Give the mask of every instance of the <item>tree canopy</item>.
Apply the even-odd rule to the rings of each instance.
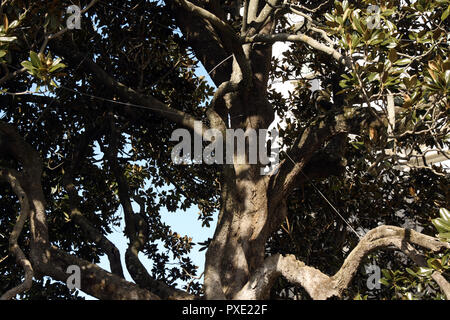
[[[67,289],[68,267],[74,264],[82,269],[80,290],[100,299],[449,299],[450,209],[449,173],[441,163],[449,158],[450,72],[449,48],[450,0],[386,1],[177,0],[77,1],[48,1],[5,0],[0,6],[0,290],[3,299],[81,299],[76,291]],[[204,129],[214,129],[226,136],[226,129],[265,130],[274,124],[279,133],[279,162],[270,174],[261,175],[262,164],[247,161],[222,164],[174,164],[172,133],[180,127],[196,133],[198,120]],[[178,234],[161,219],[161,211],[183,211],[194,206],[199,207],[199,222],[205,229],[217,220],[214,236],[204,243],[194,243],[195,234]],[[116,245],[107,238],[123,218],[128,245],[123,262]],[[206,255],[203,279],[189,253],[200,247]],[[383,269],[374,288],[368,286],[368,264]],[[293,90],[283,96],[272,84],[278,81],[295,84]],[[272,48],[276,42],[290,43],[289,50],[274,58]],[[110,271],[97,266],[103,255],[108,256]],[[207,70],[210,81],[195,70],[201,65]],[[142,257],[153,262],[151,270],[145,268]],[[125,267],[134,282],[124,279]]]

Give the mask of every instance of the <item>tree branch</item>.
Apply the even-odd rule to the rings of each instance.
[[[235,32],[231,26],[212,13],[207,10],[200,7],[187,0],[179,0],[182,6],[185,10],[198,16],[208,21],[219,31],[222,36],[224,43],[228,50],[232,52],[241,70],[244,84],[251,85],[252,79],[252,70],[249,62],[243,50],[239,36]]]
[[[331,56],[340,63],[351,69],[352,67],[351,60],[347,57],[338,52],[337,50],[331,47],[321,43],[314,39],[304,34],[300,33],[296,34],[279,33],[277,34],[259,34],[252,36],[242,37],[241,39],[242,43],[255,43],[260,42],[264,43],[287,42],[302,42],[317,50],[325,53]]]
[[[261,0],[249,0],[248,10],[247,19],[247,24],[249,25],[256,20],[256,19],[258,15],[259,1]]]
[[[225,47],[221,38],[211,23],[203,19],[199,19],[195,16],[186,14],[185,10],[181,9],[179,4],[175,5],[175,1],[172,1],[170,6],[177,23],[184,35],[188,43],[193,49],[196,55],[206,69],[217,87],[222,83],[229,80],[231,75],[232,65],[231,60],[226,60],[232,53]],[[215,1],[210,4],[215,4]]]
[[[69,201],[71,206],[70,211],[70,217],[75,223],[81,227],[87,236],[88,239],[96,243],[106,254],[110,263],[110,268],[112,273],[117,275],[122,278],[124,278],[122,264],[121,265],[120,253],[116,246],[91,224],[89,220],[82,214],[78,208],[77,203],[80,203],[77,200],[79,197],[73,183],[68,176],[63,177],[64,186],[69,196]]]
[[[121,98],[134,104],[147,108],[153,112],[158,114],[172,121],[192,130],[201,136],[202,134],[195,125],[195,121],[200,121],[188,113],[169,107],[160,101],[152,96],[144,95],[139,93],[116,80],[95,63],[78,52],[69,52],[58,45],[58,49],[70,60],[73,59],[83,64],[93,75],[96,81],[100,85],[105,86],[117,93]],[[203,126],[202,131],[207,130],[206,126]]]
[[[235,299],[261,299],[265,298],[277,277],[284,276],[289,282],[303,286],[310,296],[316,300],[323,300],[335,296],[340,297],[345,289],[349,286],[351,280],[365,257],[371,252],[377,249],[394,247],[406,254],[416,262],[418,256],[412,244],[437,252],[443,249],[450,248],[450,243],[440,241],[436,238],[421,234],[413,230],[384,225],[373,229],[366,234],[345,260],[339,271],[331,277],[312,267],[307,266],[292,255],[283,256],[278,254],[266,258],[263,265],[253,274],[248,282],[235,297]],[[438,273],[432,278],[437,279],[438,284],[448,298],[449,283]]]
[[[80,266],[81,286],[80,290],[100,299],[109,300],[159,300],[160,298],[155,294],[147,290],[114,274],[108,272],[96,265],[60,250],[53,246],[44,249],[46,259],[38,263],[34,262],[42,273],[62,282],[66,283],[70,274],[66,273],[67,268],[72,265]]]
[[[131,240],[125,254],[125,260],[127,268],[134,281],[143,288],[149,289],[156,294],[162,299],[172,299],[176,300],[181,299],[193,299],[196,297],[185,292],[171,287],[160,281],[153,279],[139,259],[138,255],[148,240],[148,225],[143,216],[135,213],[132,207],[130,196],[131,196],[127,180],[121,167],[118,162],[117,158],[118,148],[117,144],[119,132],[114,123],[114,118],[110,114],[109,118],[111,131],[109,145],[108,149],[104,151],[112,171],[117,179],[118,189],[118,194],[120,202],[124,211],[125,219],[125,234]]]
[[[274,8],[280,4],[281,0],[267,0],[264,2],[266,2],[265,6],[262,9],[255,20],[255,21],[257,24],[264,23],[271,13],[272,13]]]
[[[30,209],[29,200],[26,194],[20,184],[20,176],[17,171],[10,169],[0,169],[0,179],[6,180],[9,183],[19,199],[21,210],[18,218],[9,239],[9,250],[12,255],[16,257],[17,263],[21,265],[25,272],[25,278],[22,283],[4,293],[0,298],[0,300],[8,300],[15,297],[16,295],[24,292],[30,289],[32,285],[32,281],[34,272],[31,264],[18,244],[18,238],[20,235],[24,225],[30,214]]]
[[[0,151],[9,153],[23,166],[24,180],[23,186],[28,198],[30,206],[31,251],[30,256],[34,271],[38,276],[47,275],[65,283],[70,275],[66,272],[68,267],[72,265],[80,266],[81,290],[100,299],[159,299],[158,296],[147,290],[139,288],[136,284],[127,281],[114,274],[107,272],[96,265],[69,254],[53,246],[49,242],[45,208],[45,199],[41,184],[42,162],[39,155],[19,134],[11,125],[0,121]]]
[[[89,240],[95,242],[106,254],[110,263],[111,272],[123,278],[124,278],[122,264],[121,265],[120,253],[116,246],[111,241],[92,225],[90,221],[83,215],[79,209],[81,199],[75,187],[73,180],[74,173],[82,163],[89,142],[96,138],[101,131],[97,128],[86,128],[86,131],[81,135],[79,143],[73,149],[70,165],[65,167],[65,172],[63,176],[62,183],[67,192],[69,197],[70,213],[70,217],[75,223],[81,227]]]
[[[273,204],[275,208],[280,200],[291,192],[295,184],[297,178],[309,161],[324,143],[337,135],[348,132],[348,125],[344,116],[339,114],[333,117],[319,119],[317,123],[306,128],[299,139],[287,153],[287,158],[280,162],[278,172],[270,178],[270,184]]]

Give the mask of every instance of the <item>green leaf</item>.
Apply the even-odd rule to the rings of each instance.
[[[326,19],[327,20],[331,22],[334,22],[335,20],[334,16],[329,13],[327,13],[324,15]]]
[[[440,208],[439,212],[442,219],[446,221],[450,222],[450,211],[445,208]]]
[[[55,71],[59,69],[62,69],[66,67],[66,65],[62,63],[60,63],[56,65],[51,67],[49,70],[50,73]]]
[[[14,36],[12,37],[0,36],[0,42],[11,42],[17,39],[18,38]]]
[[[343,76],[341,77],[347,80],[351,80],[351,79],[348,75],[344,74],[340,75]]]
[[[348,85],[347,84],[347,80],[342,80],[339,82],[339,86],[342,88],[346,88]]]
[[[30,61],[24,61],[20,63],[22,64],[21,65],[27,69],[29,71],[36,69],[36,67],[34,67]]]
[[[417,83],[417,75],[415,75],[411,77],[409,82],[412,87],[414,87]]]
[[[406,65],[412,62],[411,59],[407,58],[402,59],[398,60],[393,64],[401,66]]]
[[[355,142],[351,142],[352,146],[359,150],[360,148],[364,146],[364,143],[359,141],[353,141]]]
[[[383,269],[381,270],[385,278],[389,280],[392,279],[392,276],[390,271],[386,269]]]
[[[52,61],[52,66],[55,66],[61,62],[63,60],[60,58],[58,58]]]
[[[449,5],[446,10],[442,13],[441,17],[441,21],[443,21],[449,16],[450,12],[450,5]]]
[[[353,28],[361,34],[364,34],[364,32],[361,26],[360,19],[358,12],[355,9],[352,14],[352,24]]]
[[[64,219],[66,222],[70,222],[71,220],[69,215],[65,212],[63,213],[64,215]]]
[[[348,1],[349,0],[344,0],[342,3],[342,7],[344,11],[348,9],[348,4],[349,6]]]
[[[9,29],[12,29],[18,26],[19,25],[19,21],[18,20],[14,20],[9,26]]]
[[[431,276],[431,275],[433,271],[433,269],[424,267],[419,267],[417,272],[416,273],[417,275],[425,277]]]
[[[448,241],[450,240],[450,232],[441,232],[440,234],[439,232],[439,236],[444,239]]]
[[[347,8],[344,13],[343,18],[343,22],[345,22],[349,15],[351,11],[350,8]]]
[[[30,57],[32,65],[38,68],[42,66],[42,65],[37,53],[33,51],[30,51]]]
[[[445,220],[441,218],[437,218],[432,220],[433,225],[435,226],[439,233],[448,232],[450,232],[450,222]]]
[[[446,70],[445,73],[444,78],[446,83],[449,84],[450,84],[450,70]]]
[[[442,259],[442,265],[445,266],[446,266],[449,260],[450,256],[450,254],[447,254],[443,256]]]
[[[367,78],[369,82],[371,82],[375,80],[379,80],[379,76],[378,78],[379,74],[376,72],[371,72],[368,76]]]
[[[410,274],[414,276],[418,276],[417,275],[412,269],[408,268],[406,268],[406,271]]]
[[[50,195],[51,194],[52,195],[56,193],[58,189],[58,187],[56,186],[55,186],[51,187]]]
[[[396,28],[395,24],[388,20],[384,21],[386,22],[386,26],[387,25],[389,30],[391,31],[395,29],[396,29]]]
[[[393,64],[396,60],[397,62],[398,57],[397,52],[395,49],[390,49],[389,51],[389,55],[388,57],[389,59]]]
[[[58,86],[57,85],[53,80],[53,78],[50,82],[50,85],[57,88]]]
[[[435,269],[435,270],[439,270],[442,269],[442,266],[438,259],[435,258],[431,258],[427,260],[427,263],[429,267]]]

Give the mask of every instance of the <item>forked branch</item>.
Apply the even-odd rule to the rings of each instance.
[[[436,238],[408,229],[385,225],[373,229],[366,234],[345,260],[339,271],[331,277],[312,267],[306,265],[291,255],[283,256],[279,254],[268,257],[262,265],[252,276],[248,282],[234,298],[239,299],[261,299],[266,298],[274,282],[279,276],[284,276],[290,283],[301,285],[314,300],[323,300],[335,296],[340,297],[351,281],[366,256],[371,252],[377,249],[388,248],[394,248],[403,252],[415,262],[422,266],[423,256],[418,253],[412,245],[416,245],[434,252],[438,252],[443,249],[450,248],[450,243],[440,241]],[[440,272],[436,271],[432,276],[448,299],[450,299],[450,285]]]

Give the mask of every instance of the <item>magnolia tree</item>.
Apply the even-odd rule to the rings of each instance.
[[[448,57],[450,1],[333,1],[229,0],[107,1],[10,1],[2,1],[0,35],[1,90],[0,105],[0,290],[3,299],[78,298],[73,287],[100,299],[221,299],[436,298],[450,298],[450,286],[447,280],[450,216],[447,210],[450,198],[448,171],[439,163],[448,158],[450,67]],[[194,244],[195,234],[180,235],[161,219],[161,211],[182,211],[194,206],[199,209],[198,221],[206,228],[216,221],[213,238]],[[108,237],[123,221],[128,242],[124,260]],[[202,279],[189,253],[197,247],[207,253]],[[282,95],[269,85],[275,81],[295,84],[287,95]],[[289,50],[274,59],[271,48],[277,42],[289,43]],[[98,266],[101,255],[109,258],[109,271]],[[210,75],[210,82],[196,70],[201,63]],[[134,282],[124,279],[125,267]]]

